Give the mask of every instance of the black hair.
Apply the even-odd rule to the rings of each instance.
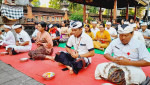
[[[139,22],[139,19],[137,17],[136,21]]]
[[[88,32],[91,32],[90,26],[88,24],[84,26],[87,27],[89,28]]]
[[[84,26],[89,28],[91,27],[87,24]]]
[[[38,23],[42,26],[40,27],[43,27],[46,32],[46,29],[47,23],[42,21],[43,22]]]
[[[35,25],[38,25],[40,23],[38,22],[34,22]]]
[[[130,32],[132,35],[133,32],[134,31]]]
[[[59,24],[53,24],[52,28],[53,27],[55,27],[59,28],[60,27]]]
[[[128,26],[130,25],[124,24],[120,26],[123,28],[123,29]]]
[[[102,25],[104,28],[105,26],[105,24],[101,24],[100,23],[100,27]]]
[[[45,21],[44,23],[43,21],[39,23],[43,28],[46,28],[47,25]]]

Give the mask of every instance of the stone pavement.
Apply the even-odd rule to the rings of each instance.
[[[15,69],[9,65],[4,63],[5,62],[0,61],[0,85],[44,85],[39,82],[26,75]]]

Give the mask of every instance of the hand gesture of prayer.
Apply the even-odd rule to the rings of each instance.
[[[42,43],[40,42],[36,42],[37,45],[42,45]]]
[[[73,58],[78,58],[79,55],[77,51],[73,51],[71,55]]]
[[[120,57],[114,58],[113,62],[114,62],[120,65],[128,65],[128,64],[130,61],[130,59],[128,59],[122,56],[118,56]]]

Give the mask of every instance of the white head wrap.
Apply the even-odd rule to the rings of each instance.
[[[125,34],[129,33],[133,31],[133,27],[131,26],[127,26],[123,27],[120,25],[118,25],[118,33],[121,34]]]
[[[106,25],[111,25],[111,22],[106,22]]]
[[[129,23],[130,22],[126,21],[123,23],[129,25]]]
[[[12,29],[16,30],[15,29],[22,27],[22,25],[14,25],[13,24]]]
[[[52,28],[53,26],[53,24],[51,24],[50,23],[49,28]]]
[[[11,29],[11,27],[7,25],[4,25],[4,29],[5,28]]]
[[[141,23],[141,26],[147,26],[147,24],[148,23],[145,22]]]
[[[82,28],[83,27],[83,23],[79,21],[75,21],[71,23],[70,27],[71,29],[75,29]]]
[[[97,24],[97,22],[95,21],[93,21],[92,24]]]

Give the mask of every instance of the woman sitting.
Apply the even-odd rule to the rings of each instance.
[[[106,49],[111,41],[111,38],[109,32],[105,30],[105,27],[102,23],[98,28],[101,30],[97,32],[96,35],[95,40],[96,40],[98,41],[93,41],[94,47],[95,48],[96,48],[100,50],[104,50],[105,47]]]
[[[90,26],[88,25],[89,24],[85,25],[85,33],[89,35],[92,39],[93,41],[94,39],[94,35],[92,31],[91,33]]]
[[[65,25],[65,22],[62,22],[61,33],[60,40],[58,41],[63,42],[67,42],[70,35],[70,31],[66,23]]]
[[[44,60],[47,54],[48,55],[52,55],[53,51],[53,43],[52,38],[49,34],[49,33],[45,31],[46,29],[46,25],[48,25],[44,22],[40,22],[38,25],[38,27],[39,33],[38,31],[36,40],[37,48],[38,49],[29,52],[28,55],[34,60]]]

